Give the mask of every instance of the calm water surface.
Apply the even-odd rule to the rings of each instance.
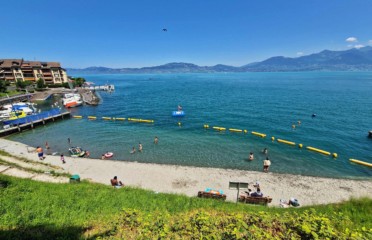
[[[114,84],[117,90],[112,93],[101,92],[102,103],[98,106],[85,106],[69,110],[75,115],[83,115],[84,119],[72,119],[58,122],[9,137],[11,139],[35,146],[48,142],[52,150],[68,154],[67,138],[71,138],[72,144],[90,150],[92,157],[100,158],[101,154],[107,151],[115,152],[115,159],[141,162],[252,170],[261,171],[264,155],[259,152],[267,146],[272,163],[270,170],[274,172],[333,177],[351,178],[372,177],[372,169],[349,163],[349,158],[372,162],[372,139],[367,138],[368,131],[372,130],[372,73],[237,73],[215,74],[87,75],[82,77],[97,84]],[[271,140],[272,136],[325,150],[340,155],[337,159],[276,142]],[[203,129],[204,124],[255,131],[267,134],[267,138],[260,138],[251,134],[221,132]],[[152,119],[156,122],[152,124],[100,120],[102,116],[133,118]],[[182,118],[172,118],[171,113],[176,110],[179,103],[187,115]],[[143,153],[129,154],[134,145],[137,149],[140,141],[144,149]],[[256,160],[249,162],[248,156],[250,151],[254,152]],[[98,117],[95,121],[86,120],[88,115]],[[153,141],[156,135],[159,139],[159,144],[154,146]],[[291,124],[297,124],[298,120],[302,124],[293,129]],[[46,106],[59,99],[55,98],[48,101]],[[314,118],[310,117],[314,113],[318,115]]]

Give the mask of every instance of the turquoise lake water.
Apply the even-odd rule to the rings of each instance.
[[[47,140],[52,150],[68,154],[67,138],[71,139],[73,145],[77,145],[89,150],[92,157],[98,158],[107,151],[115,152],[114,159],[152,163],[251,170],[262,171],[263,159],[262,149],[266,147],[272,163],[270,171],[275,172],[318,176],[352,178],[372,177],[372,168],[349,163],[349,157],[372,163],[372,139],[367,138],[368,131],[372,130],[372,73],[340,72],[333,73],[301,72],[299,73],[231,73],[209,74],[164,74],[88,75],[82,76],[98,85],[107,83],[115,85],[116,91],[112,93],[99,92],[103,102],[98,106],[84,106],[69,110],[74,115],[83,115],[83,119],[71,119],[57,122],[9,137],[9,139],[18,141],[34,146],[43,145]],[[271,140],[271,136],[322,149],[339,155],[337,159],[317,153],[280,143]],[[203,128],[204,124],[216,126],[254,131],[267,134],[266,139],[249,134],[222,132]],[[98,119],[104,116],[132,118],[153,119],[155,124],[135,123],[124,121],[105,121]],[[179,103],[187,115],[182,118],[175,118],[171,116],[172,111],[176,110]],[[137,149],[140,141],[143,146],[143,153],[129,154],[134,145]],[[248,156],[251,151],[255,153],[255,161],[248,161]],[[98,116],[96,121],[87,120],[87,115]],[[301,121],[301,125],[292,130],[292,123],[297,125],[297,121]],[[153,141],[156,135],[159,139],[159,144],[154,146]],[[47,105],[59,99],[51,99],[45,104]],[[318,115],[314,118],[310,117],[314,113]]]

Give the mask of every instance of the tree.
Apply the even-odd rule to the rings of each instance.
[[[5,81],[0,80],[0,92],[6,92],[7,90],[7,86]]]
[[[81,87],[86,80],[83,78],[79,77],[77,78],[72,78],[73,81],[74,79],[74,85],[80,87]]]
[[[23,89],[27,86],[26,82],[23,81],[18,79],[16,82],[16,87],[19,89]]]
[[[41,89],[44,88],[45,88],[45,84],[43,79],[41,78],[40,77],[38,81],[37,79],[36,85],[37,83],[37,88]]]

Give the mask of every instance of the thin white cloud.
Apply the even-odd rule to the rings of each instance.
[[[347,42],[358,42],[357,38],[355,37],[350,37],[345,40]]]
[[[360,44],[353,46],[358,49],[364,47],[364,45]]]
[[[305,54],[302,52],[297,52],[296,54],[297,56],[301,56]]]

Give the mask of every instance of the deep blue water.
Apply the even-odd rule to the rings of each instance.
[[[72,144],[90,150],[92,157],[98,158],[106,151],[115,152],[115,159],[131,161],[251,170],[262,171],[262,161],[265,157],[260,151],[267,146],[272,164],[270,171],[275,172],[332,177],[355,178],[372,176],[372,169],[349,163],[349,157],[372,163],[372,139],[367,138],[368,131],[372,129],[372,73],[337,72],[333,73],[302,72],[300,73],[238,73],[204,74],[87,75],[82,77],[97,84],[114,84],[117,90],[112,93],[101,92],[102,103],[98,106],[85,106],[70,110],[73,115],[83,115],[84,119],[72,119],[58,122],[9,137],[10,139],[36,146],[48,142],[53,151],[68,153],[67,138],[71,138]],[[339,154],[336,159],[303,149],[271,141],[272,136]],[[87,115],[96,116],[154,119],[154,124],[96,120],[92,121],[87,120]],[[267,134],[267,138],[260,138],[251,134],[223,132],[203,128],[204,124],[259,132]],[[171,113],[176,110],[179,103],[187,115],[182,118],[172,118]],[[140,141],[144,149],[143,153],[129,154],[134,145],[137,149]],[[247,160],[250,151],[254,152],[255,160],[251,162]],[[153,145],[154,136],[159,136],[159,145]],[[292,130],[292,124],[296,124],[301,120],[301,125]],[[318,115],[314,118],[310,117],[314,113]],[[179,120],[182,125],[178,126]]]

